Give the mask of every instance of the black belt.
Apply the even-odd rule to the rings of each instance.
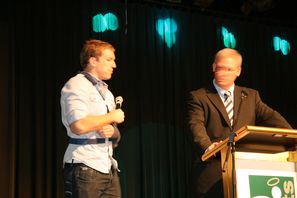
[[[70,144],[82,145],[91,144],[100,144],[105,143],[105,140],[107,139],[103,138],[90,139],[84,138],[70,138],[69,143]],[[114,138],[108,138],[108,141],[110,141],[114,142],[118,139]]]
[[[83,163],[69,163],[65,162],[64,165],[64,169],[66,170],[71,168],[72,169],[77,167],[81,167],[81,166],[83,167],[88,166]],[[117,173],[118,170],[112,167],[111,167],[109,171],[109,173],[112,173],[113,174]],[[99,171],[97,172],[100,172],[101,174],[105,174],[107,173],[103,173]],[[93,169],[92,167],[91,169]]]
[[[64,168],[67,168],[81,166],[85,166],[85,164],[81,163],[64,163]]]

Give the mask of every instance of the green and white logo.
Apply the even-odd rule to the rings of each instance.
[[[249,180],[250,192],[251,198],[295,198],[294,177],[274,176],[249,175]]]

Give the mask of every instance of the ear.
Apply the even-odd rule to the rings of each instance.
[[[214,62],[212,65],[212,72],[215,72],[215,68],[216,66]]]
[[[93,67],[97,66],[96,65],[96,58],[94,57],[90,57],[89,60],[89,64]]]
[[[236,76],[239,77],[241,73],[241,68],[240,66],[236,73]]]

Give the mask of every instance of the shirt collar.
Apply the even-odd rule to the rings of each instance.
[[[220,87],[215,83],[215,79],[213,79],[213,84],[221,98],[224,98],[224,95],[226,91],[228,91],[232,94],[231,95],[233,99],[235,86],[234,82],[233,85],[227,90],[225,90]]]

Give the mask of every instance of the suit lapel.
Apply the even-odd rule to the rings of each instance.
[[[233,128],[236,129],[237,127],[238,122],[237,121],[239,118],[240,113],[241,115],[241,111],[242,111],[240,106],[242,105],[241,103],[243,102],[243,98],[247,97],[246,96],[244,89],[244,88],[236,86],[235,85],[234,96],[234,124]]]
[[[234,128],[237,122],[235,121],[238,119],[239,111],[238,113],[240,104],[242,102],[241,99],[241,89],[239,87],[235,86],[234,93],[234,126],[233,126]]]

